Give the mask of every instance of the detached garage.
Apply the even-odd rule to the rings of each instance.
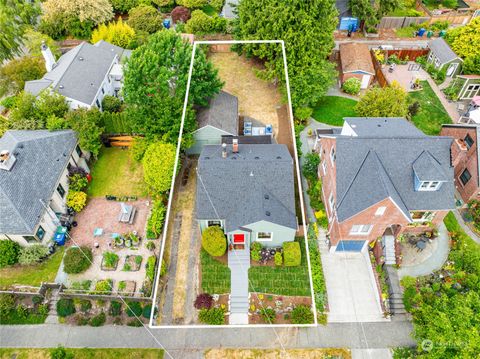
[[[222,136],[238,136],[238,98],[224,91],[220,91],[220,93],[211,99],[208,107],[200,109],[197,114],[198,129],[193,133],[194,143],[187,151],[188,154],[200,154],[204,145],[221,144]]]
[[[359,43],[345,43],[339,45],[341,69],[341,81],[342,85],[347,80],[353,77],[359,79],[361,83],[361,89],[366,89],[373,82],[375,73],[369,48],[367,44]]]

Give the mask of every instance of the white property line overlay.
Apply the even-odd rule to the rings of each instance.
[[[227,324],[221,325],[154,325],[154,319],[155,309],[152,310],[150,316],[149,327],[153,329],[182,328],[188,329],[223,328],[261,328],[284,327],[288,328],[297,327],[314,327],[318,326],[316,305],[312,274],[308,241],[307,237],[308,227],[306,223],[303,193],[301,186],[301,182],[299,162],[296,140],[290,89],[286,56],[285,44],[283,40],[213,40],[211,41],[194,41],[187,83],[186,93],[181,120],[179,135],[177,142],[176,157],[169,196],[164,228],[163,228],[161,249],[157,267],[156,276],[153,284],[154,288],[154,295],[152,301],[152,308],[157,308],[156,305],[158,294],[158,286],[166,239],[172,204],[179,159],[181,143],[182,138],[191,81],[193,70],[194,59],[197,45],[246,44],[281,44],[283,58],[287,92],[289,118],[291,125],[291,131],[293,140],[297,177],[297,182],[302,212],[302,220],[304,227],[304,238],[307,257],[307,262],[309,275],[312,304],[312,308],[314,316],[314,324],[259,324],[231,325]]]

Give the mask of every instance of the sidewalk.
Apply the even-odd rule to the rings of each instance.
[[[428,82],[442,104],[442,105],[450,117],[453,123],[458,123],[460,116],[455,105],[447,100],[445,96],[441,90],[440,90],[438,85],[432,80],[430,76],[428,76],[427,79]]]

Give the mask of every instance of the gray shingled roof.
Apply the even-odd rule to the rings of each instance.
[[[458,58],[458,57],[443,38],[440,37],[430,41],[428,44],[428,46],[435,55],[439,60],[441,64],[444,64]]]
[[[413,163],[412,167],[417,177],[421,181],[448,181],[450,178],[445,173],[440,163],[427,151],[423,151],[417,159]]]
[[[225,18],[229,19],[233,19],[237,17],[237,16],[234,12],[234,8],[239,4],[240,0],[225,0],[225,4],[222,10],[221,15]]]
[[[220,91],[217,95],[210,99],[208,107],[200,109],[197,113],[198,129],[209,125],[224,131],[232,135],[238,135],[238,98],[224,91]]]
[[[383,117],[358,117],[354,118],[349,117],[343,119],[355,132],[359,136],[380,137],[401,135],[403,137],[423,137],[424,133],[418,129],[412,124],[403,118],[399,118],[391,117],[387,118]]]
[[[109,43],[103,40],[101,40],[94,44],[95,48],[96,47],[107,50],[113,52],[115,52],[120,59],[125,58],[129,58],[131,54],[132,50],[124,49],[123,48]]]
[[[226,159],[222,158],[222,145],[205,145],[200,155],[197,170],[196,214],[198,219],[225,219],[225,232],[230,232],[243,226],[263,220],[287,227],[296,229],[295,200],[293,166],[293,160],[285,145],[257,144],[253,145],[239,145],[239,154],[232,154],[231,146],[227,146],[229,154]]]
[[[0,169],[0,207],[2,211],[0,218],[0,233],[23,235],[31,235],[39,221],[40,217],[44,211],[44,207],[41,201],[46,204],[51,198],[60,177],[68,162],[77,142],[75,133],[70,130],[50,132],[45,130],[37,131],[7,131],[0,140],[0,150],[6,149],[16,156],[16,161],[10,171]]]
[[[422,134],[413,137],[409,130],[408,135],[404,137],[403,132],[391,133],[387,132],[384,137],[380,137],[378,133],[373,133],[373,136],[365,135],[356,137],[337,135],[336,140],[336,174],[337,214],[339,221],[343,221],[386,198],[390,197],[404,213],[410,219],[408,211],[419,210],[445,210],[454,208],[454,197],[453,168],[450,163],[450,147],[452,139],[448,137],[427,136]],[[427,152],[436,163],[434,171],[442,171],[446,182],[436,191],[415,191],[414,184],[413,167],[426,176],[431,169],[423,167],[433,165],[430,161],[425,162],[423,152]],[[357,126],[356,130],[360,133],[365,133]],[[438,180],[436,177],[429,180]],[[409,128],[407,123],[404,128]]]
[[[54,90],[66,97],[91,105],[98,91],[103,80],[108,73],[117,54],[119,48],[113,45],[106,43],[93,45],[83,42],[60,57],[52,70],[43,76],[42,80],[27,81],[25,85],[25,90],[36,95],[43,89],[51,85]]]

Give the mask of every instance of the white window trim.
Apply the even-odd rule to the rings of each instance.
[[[209,225],[210,220],[211,221],[216,221],[218,222],[219,220],[220,224],[220,228],[224,229],[222,228],[224,228],[223,224],[223,220],[211,219],[207,220],[206,221],[206,228],[212,227]],[[212,225],[212,226],[216,226],[217,225]]]
[[[330,151],[330,159],[332,166],[334,166],[334,162],[335,162],[334,158],[335,154],[335,150],[333,146]]]
[[[256,235],[256,241],[261,242],[269,242],[273,241],[273,232],[257,232]],[[259,238],[259,233],[270,233],[270,238]]]
[[[324,175],[328,174],[327,173],[327,167],[325,159],[322,163],[322,167]]]
[[[412,214],[412,212],[424,212],[421,218],[417,219],[414,219],[412,215],[412,217],[413,222],[428,222],[432,221],[435,216],[435,213],[431,211],[413,211],[410,213]]]
[[[329,197],[329,201],[328,199],[329,204],[329,208],[332,215],[333,215],[335,202],[334,197],[332,192]]]
[[[382,207],[378,207],[375,213],[375,216],[383,216],[386,210],[386,207],[384,206],[380,206]]]
[[[355,235],[366,236],[370,234],[373,228],[373,225],[369,224],[364,224],[362,225],[353,225],[350,230],[349,234],[351,235]],[[360,230],[364,228],[362,227],[369,226],[368,232],[356,231],[353,230],[355,226],[358,226]]]
[[[434,191],[438,190],[441,186],[442,182],[441,181],[421,181],[420,184],[418,191]],[[428,187],[422,187],[425,183],[427,186]],[[436,182],[436,185],[432,185]]]

